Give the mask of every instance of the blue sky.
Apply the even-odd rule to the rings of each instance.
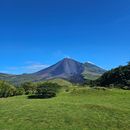
[[[0,0],[0,66],[0,72],[3,72],[16,74],[33,72],[39,70],[55,63],[65,57],[70,57],[82,62],[90,61],[106,69],[110,69],[117,66],[126,64],[126,62],[130,61],[130,0],[92,0],[27,0]]]

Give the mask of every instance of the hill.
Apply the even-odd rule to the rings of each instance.
[[[84,69],[85,67],[83,74],[85,78],[85,79],[94,80],[98,78],[107,71],[103,69],[102,68],[97,66],[94,64],[87,62],[85,63],[84,64]]]
[[[120,66],[105,73],[98,79],[95,81],[95,85],[96,84],[100,86],[105,86],[109,87],[114,86],[121,88],[124,88],[125,86],[129,87],[127,88],[130,89],[130,64],[129,64],[125,66]]]
[[[0,74],[0,80],[5,80],[13,83],[18,84],[28,81],[30,81],[34,82],[47,80],[54,79],[58,78],[63,79],[76,83],[80,83],[84,82],[84,78],[86,79],[90,79],[92,80],[97,78],[101,76],[105,71],[105,70],[95,65],[88,63],[81,63],[75,60],[68,58],[66,58],[47,68],[35,73],[29,74],[16,75]]]
[[[55,83],[62,86],[70,86],[68,87],[72,86],[72,83],[66,80],[57,78],[56,79],[52,79],[47,81],[47,82],[54,83]]]

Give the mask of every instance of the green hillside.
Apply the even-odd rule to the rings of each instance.
[[[48,80],[48,82],[55,83],[59,84],[57,85],[66,86],[72,86],[72,83],[66,80],[57,78],[57,79]]]
[[[100,76],[106,72],[107,71],[91,63],[86,62],[84,65],[85,67],[84,72],[82,73],[85,79],[94,80],[98,79]]]
[[[106,91],[101,90],[82,88],[78,88],[74,87],[70,92],[64,92],[60,93],[57,97],[50,99],[29,99],[25,96],[21,96],[8,98],[4,99],[0,99],[0,129],[3,130],[130,130],[130,102],[129,104],[130,98],[130,91],[116,90],[104,90]]]
[[[15,75],[1,74],[0,75],[0,80],[4,80],[9,82],[15,84],[15,85],[20,84],[24,82],[31,82],[40,81],[40,78],[36,76],[29,74]]]
[[[130,62],[129,64],[124,66],[120,66],[105,73],[98,79],[95,81],[94,81],[96,85],[110,87],[114,86],[117,87],[122,88],[126,88],[126,86],[129,90],[130,88]]]

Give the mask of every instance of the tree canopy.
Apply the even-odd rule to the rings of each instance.
[[[130,65],[128,62],[128,65],[124,66],[120,66],[105,73],[98,79],[95,81],[94,80],[94,85],[102,86],[106,86],[110,87],[112,86],[121,88],[125,88],[127,86],[128,89],[130,89]]]

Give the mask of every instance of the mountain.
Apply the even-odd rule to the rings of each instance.
[[[50,79],[59,78],[66,79],[73,82],[83,82],[84,78],[92,80],[99,78],[102,74],[106,72],[107,71],[91,63],[84,63],[84,64],[77,61],[69,58],[66,58],[62,60],[46,69],[44,69],[38,72],[34,73],[35,76],[41,77],[41,79],[46,79],[46,80]]]
[[[95,79],[102,75],[105,71],[105,70],[93,64],[86,62],[88,63],[81,63],[75,60],[68,58],[64,58],[64,59],[53,65],[47,68],[42,70],[35,73],[30,74],[16,75],[0,74],[0,80],[7,80],[7,81],[15,83],[15,84],[30,81],[34,81],[32,82],[47,80],[54,79],[58,78],[68,80],[74,82],[79,83],[84,81],[84,78],[89,79]]]
[[[62,60],[55,64],[51,66],[46,69],[44,69],[38,72],[34,73],[34,75],[43,78],[41,79],[45,79],[49,80],[47,79],[61,78],[69,80],[71,77],[75,76],[75,75],[79,77],[82,73],[84,70],[84,64],[81,63],[72,59],[66,58]]]

